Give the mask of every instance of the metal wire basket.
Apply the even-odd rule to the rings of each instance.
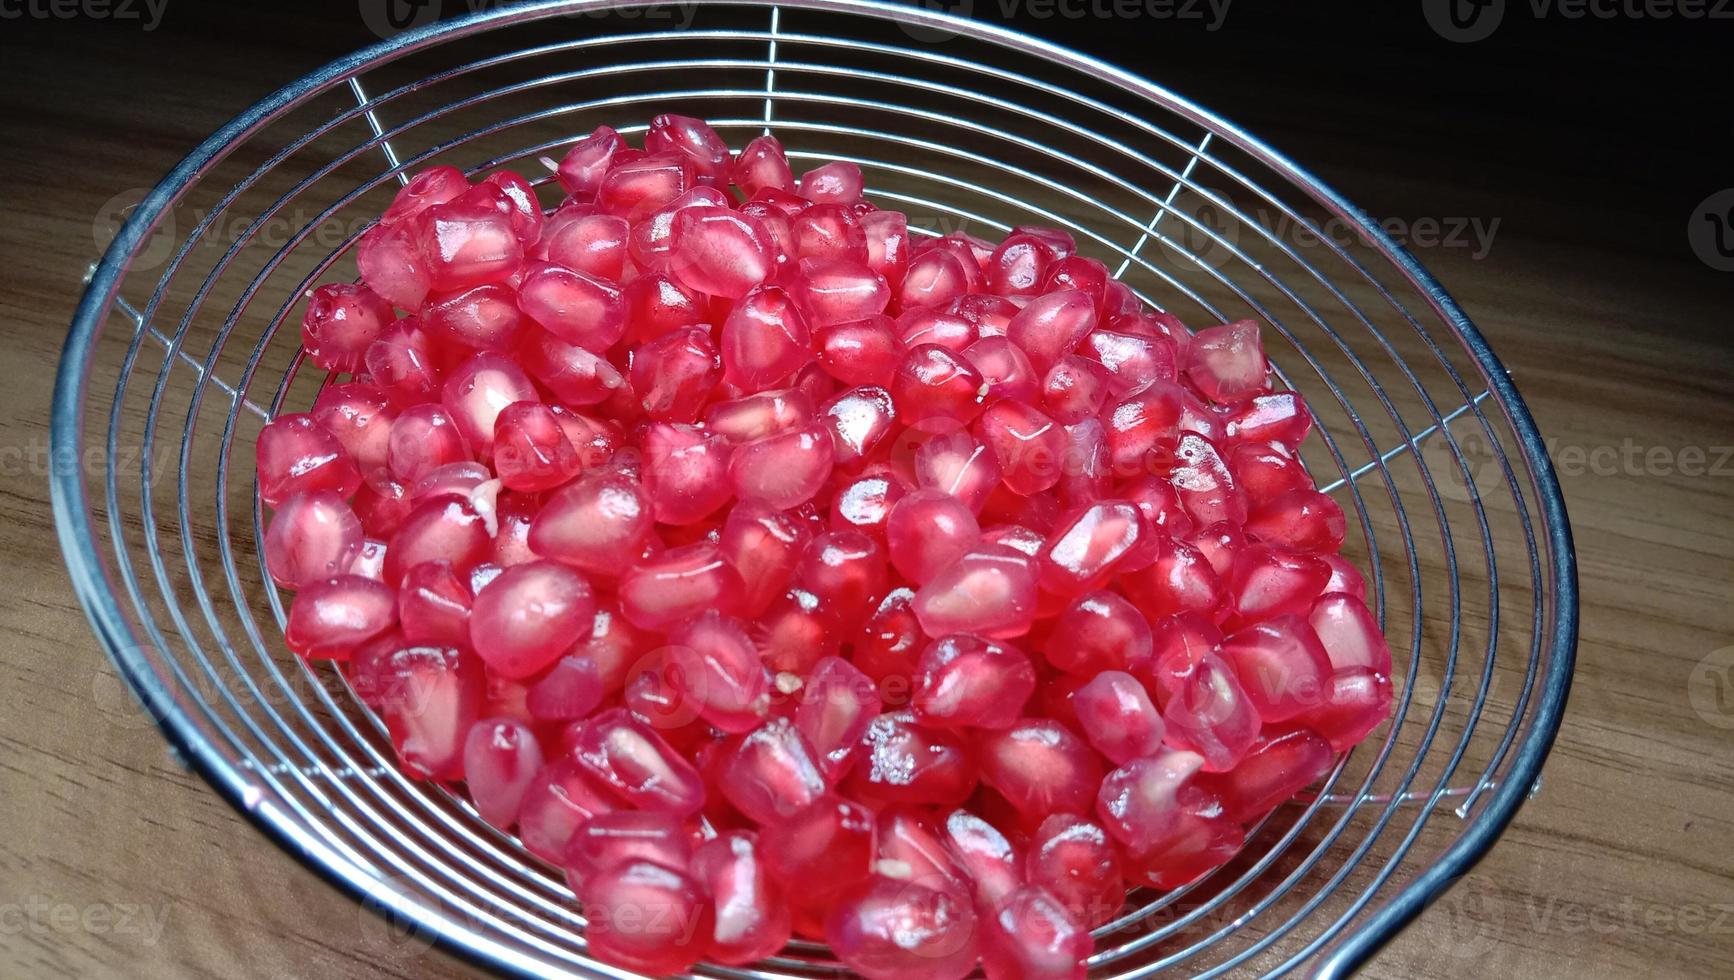
[[[1574,557],[1560,491],[1530,414],[1486,342],[1434,280],[1367,217],[1274,150],[1162,87],[1030,37],[909,7],[849,0],[659,4],[647,0],[528,3],[407,31],[292,83],[217,131],[141,200],[92,274],[66,345],[54,398],[54,500],[61,541],[77,591],[114,662],[182,758],[283,847],[408,930],[506,972],[624,976],[586,956],[582,917],[558,873],[479,820],[461,797],[399,775],[380,726],[328,666],[309,666],[282,648],[283,603],[259,561],[261,514],[251,477],[253,440],[266,419],[307,405],[323,379],[303,371],[292,313],[311,284],[353,276],[353,244],[410,171],[438,162],[475,172],[506,165],[548,178],[541,160],[601,122],[632,136],[659,110],[706,117],[736,146],[772,126],[798,166],[838,158],[862,165],[874,200],[907,211],[917,232],[1001,234],[1021,222],[1063,226],[1150,303],[1201,325],[1249,316],[1262,322],[1282,382],[1306,394],[1319,422],[1303,460],[1351,516],[1349,553],[1367,573],[1397,658],[1395,716],[1308,797],[1282,808],[1252,834],[1243,855],[1197,884],[1144,900],[1098,932],[1093,974],[1345,972],[1361,963],[1486,853],[1532,788],[1557,730],[1572,672],[1577,612]],[[822,946],[799,942],[753,969],[700,968],[710,976],[815,976],[840,972]]]

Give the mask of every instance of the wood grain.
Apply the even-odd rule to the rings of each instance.
[[[1422,125],[1304,132],[1273,118],[1254,128],[1377,214],[1498,216],[1503,220],[1485,256],[1445,246],[1420,253],[1495,344],[1555,448],[1579,546],[1583,636],[1572,702],[1540,794],[1527,805],[1494,852],[1439,905],[1387,948],[1366,972],[1377,977],[1609,977],[1644,974],[1713,977],[1734,974],[1734,706],[1716,712],[1699,665],[1734,637],[1734,410],[1728,275],[1712,273],[1683,251],[1587,235],[1581,196],[1517,177],[1518,161],[1486,160],[1485,180],[1459,181],[1422,158],[1435,152]],[[5,290],[0,296],[0,519],[8,528],[0,557],[0,609],[8,634],[0,712],[0,976],[251,977],[461,976],[467,965],[381,934],[374,919],[264,840],[209,789],[169,758],[160,735],[130,711],[67,585],[45,495],[48,402],[59,346],[86,267],[98,250],[92,226],[115,193],[151,184],[199,139],[273,87],[369,39],[340,13],[319,30],[284,6],[256,11],[252,34],[191,7],[170,7],[158,33],[115,22],[71,21],[6,26],[6,62],[34,84],[0,88]],[[1387,94],[1369,91],[1341,117],[1387,121],[1413,115]],[[1599,203],[1596,225],[1658,222],[1640,202],[1621,196]],[[1688,472],[1698,452],[1718,469]]]

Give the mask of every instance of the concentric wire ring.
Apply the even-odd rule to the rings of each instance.
[[[413,927],[411,933],[515,973],[624,975],[585,956],[581,916],[559,875],[480,820],[458,796],[402,777],[376,722],[332,670],[310,667],[281,648],[284,608],[256,553],[262,525],[248,450],[262,420],[305,405],[323,379],[304,375],[291,316],[312,284],[353,276],[353,243],[407,174],[437,161],[479,173],[504,164],[549,181],[539,161],[602,122],[633,136],[659,110],[705,117],[734,145],[773,128],[799,168],[832,158],[860,163],[875,201],[907,211],[917,232],[999,234],[1020,223],[1064,227],[1147,301],[1197,324],[1251,316],[1264,324],[1282,383],[1306,394],[1319,423],[1302,459],[1352,515],[1356,548],[1398,660],[1393,723],[1342,761],[1312,797],[1279,810],[1251,835],[1244,855],[1196,884],[1139,902],[1098,932],[1093,974],[1345,972],[1366,958],[1486,852],[1537,780],[1569,688],[1576,626],[1575,568],[1563,504],[1539,434],[1504,369],[1445,292],[1369,218],[1260,142],[1162,88],[1032,38],[908,7],[845,0],[687,4],[703,23],[654,24],[652,0],[518,5],[401,34],[289,85],[212,135],[143,200],[94,271],[63,354],[54,407],[55,460],[83,460],[101,446],[102,473],[57,464],[52,490],[61,539],[79,596],[115,662],[185,760],[269,834],[319,872]],[[752,969],[701,968],[716,976],[812,976],[838,972],[821,945],[800,943]]]

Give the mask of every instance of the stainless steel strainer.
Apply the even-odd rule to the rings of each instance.
[[[290,656],[280,641],[285,606],[258,559],[261,515],[251,478],[253,440],[266,419],[307,405],[323,379],[298,370],[297,300],[314,283],[353,276],[353,244],[410,171],[443,162],[474,172],[507,165],[547,180],[543,161],[601,122],[634,137],[659,110],[706,117],[736,146],[771,126],[798,167],[837,158],[862,165],[874,200],[906,211],[921,234],[966,230],[993,237],[1023,222],[1063,226],[1149,302],[1196,324],[1259,319],[1284,383],[1306,394],[1319,424],[1303,458],[1351,517],[1350,555],[1366,570],[1397,659],[1395,717],[1312,794],[1267,819],[1238,859],[1192,887],[1144,899],[1099,932],[1093,974],[1346,972],[1361,963],[1484,855],[1534,786],[1558,726],[1572,672],[1577,604],[1572,544],[1558,485],[1529,412],[1487,343],[1435,281],[1373,221],[1284,157],[1207,111],[1152,83],[1027,36],[906,6],[845,0],[770,3],[573,0],[515,5],[404,32],[286,86],[215,133],[143,198],[93,272],[67,341],[55,395],[53,497],[61,541],[77,591],[113,660],[181,756],[283,848],[410,930],[500,970],[542,975],[626,975],[586,957],[582,917],[558,873],[479,820],[459,797],[399,775],[381,729],[334,672]],[[713,976],[818,976],[840,972],[822,946],[800,943],[752,969],[700,968]]]

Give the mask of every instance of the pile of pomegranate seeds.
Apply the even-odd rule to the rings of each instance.
[[[606,126],[574,144],[557,171],[566,200],[546,214],[529,182],[506,170],[474,182],[447,166],[416,175],[359,245],[360,283],[323,285],[310,296],[301,335],[309,358],[334,374],[309,413],[278,416],[257,440],[258,490],[273,513],[262,547],[271,578],[294,593],[285,640],[301,656],[336,660],[388,729],[406,773],[465,785],[480,815],[568,873],[597,958],[649,973],[680,972],[701,959],[739,965],[776,953],[793,934],[823,941],[865,977],[918,978],[1081,976],[1093,928],[1114,918],[1130,889],[1181,887],[1234,856],[1248,826],[1318,778],[1388,716],[1391,660],[1353,565],[1338,556],[1345,517],[1296,460],[1312,419],[1298,394],[1271,390],[1258,327],[1249,320],[1193,331],[1144,305],[1060,230],[1024,227],[996,244],[967,235],[911,236],[905,215],[866,203],[859,168],[834,162],[796,177],[773,136],[734,152],[701,120],[663,114],[637,150]]]

